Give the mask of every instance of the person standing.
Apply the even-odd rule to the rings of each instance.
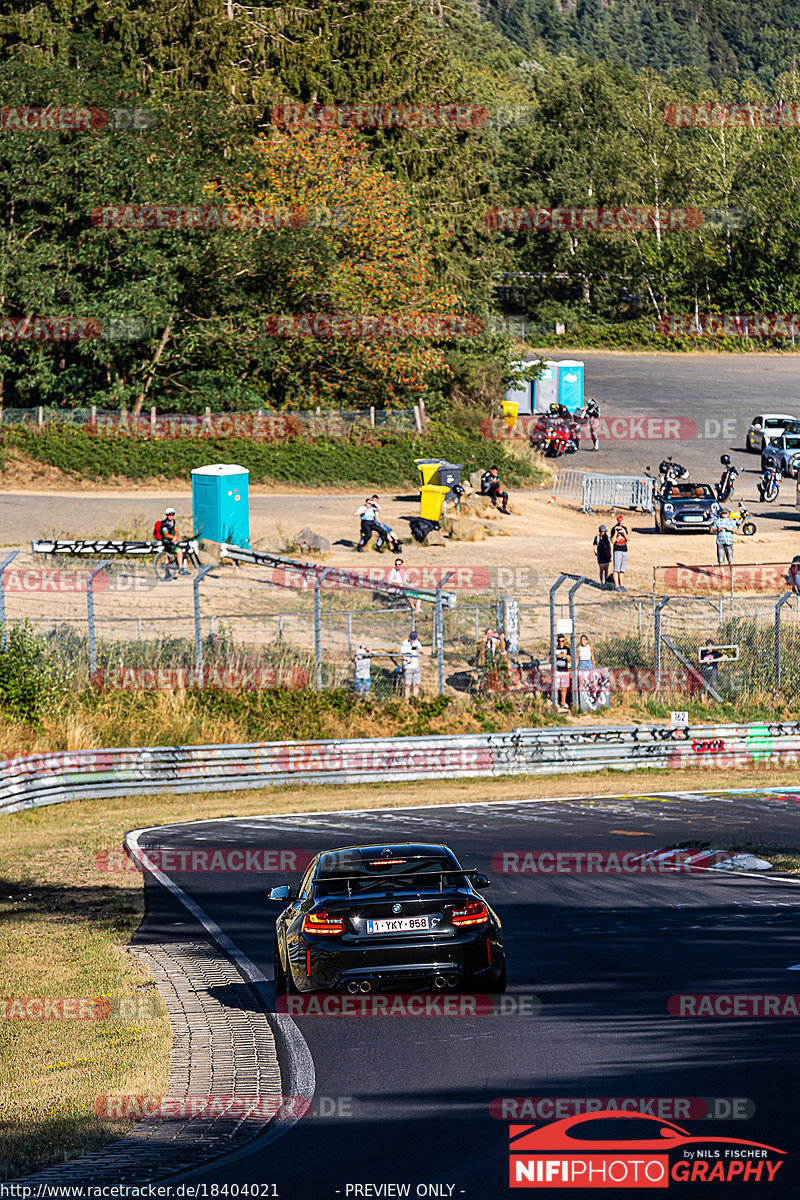
[[[587,635],[585,634],[581,636],[578,648],[578,672],[594,670],[595,664],[593,654],[593,650]]]
[[[568,712],[567,698],[570,682],[571,655],[565,641],[565,635],[559,633],[556,644],[556,665],[559,711]]]
[[[612,558],[612,551],[611,542],[605,525],[600,525],[593,543],[598,565],[600,585],[607,586],[609,569]]]
[[[594,452],[599,450],[599,436],[600,414],[599,406],[593,398],[588,398],[586,404],[581,415],[582,419],[588,419]]]
[[[736,528],[736,524],[730,520],[728,509],[722,509],[712,524],[712,530],[716,532],[717,559],[719,565],[723,565],[725,561],[732,566],[733,562],[733,533]]]
[[[371,658],[369,650],[364,645],[359,645],[356,649],[354,657],[354,683],[356,694],[364,699],[368,698],[371,688]]]
[[[627,563],[629,533],[623,522],[623,517],[617,514],[616,523],[611,535],[611,542],[613,553],[613,580],[616,591],[625,592],[628,590],[623,586]]]
[[[412,693],[415,698],[419,697],[421,681],[421,669],[419,655],[422,649],[421,644],[416,634],[416,630],[412,628],[408,636],[402,643],[400,647],[400,652],[403,662],[403,669],[405,700],[408,704]]]

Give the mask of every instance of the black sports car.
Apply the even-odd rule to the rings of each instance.
[[[490,886],[487,876],[462,868],[451,850],[444,845],[404,843],[347,847],[318,854],[304,875],[295,898],[290,886],[275,887],[269,894],[269,900],[292,901],[276,919],[275,984],[277,993],[326,991],[367,992],[380,989],[423,990],[467,989],[488,994],[505,992],[506,972],[501,923],[476,890]]]

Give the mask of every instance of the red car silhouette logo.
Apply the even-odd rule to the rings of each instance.
[[[675,1124],[630,1111],[602,1110],[588,1116],[584,1114],[575,1115],[538,1128],[527,1125],[511,1125],[509,1131],[511,1149],[515,1154],[538,1152],[569,1151],[575,1152],[596,1151],[665,1151],[686,1145],[710,1143],[742,1146],[766,1150],[784,1156],[786,1151],[754,1141],[715,1135],[695,1136]],[[606,1128],[604,1138],[591,1137],[592,1127],[599,1121],[607,1122],[615,1119],[641,1123],[642,1137],[617,1137]]]

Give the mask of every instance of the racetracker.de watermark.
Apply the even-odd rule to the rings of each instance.
[[[491,870],[499,874],[590,874],[623,875],[698,873],[730,858],[730,853],[722,851],[704,854],[702,862],[693,862],[699,852],[693,850],[659,851],[637,854],[632,852],[596,851],[517,851],[498,851],[491,856]]]
[[[125,204],[96,207],[90,212],[91,225],[104,229],[123,229],[132,230],[171,229],[208,231],[227,230],[285,230],[304,228],[344,228],[346,224],[344,209],[320,206],[296,207],[249,208],[236,205],[171,205],[147,203],[136,205]]]
[[[282,129],[305,128],[319,130],[353,128],[364,130],[393,129],[427,129],[446,128],[462,130],[473,130],[486,126],[490,119],[489,109],[481,105],[457,103],[434,104],[350,103],[317,104],[287,103],[274,106],[270,114],[270,122]]]
[[[0,998],[0,1020],[106,1020],[110,1019],[133,1020],[145,1020],[154,1018],[162,1015],[162,1009],[157,996],[146,996],[92,997],[24,996]]]
[[[317,993],[310,995],[278,995],[276,1002],[276,1012],[294,1017],[376,1017],[383,1018],[512,1017],[535,1018],[541,1010],[541,1000],[537,995],[425,994],[376,993],[360,994]]]
[[[668,997],[667,1008],[669,1014],[676,1017],[769,1018],[800,1017],[800,994],[752,993],[709,993],[705,994],[679,994]]]
[[[661,569],[662,586],[671,591],[703,592],[721,590],[751,591],[780,592],[793,583],[786,564],[765,563],[748,565],[724,565],[714,564],[702,565],[672,566]]]
[[[124,1120],[148,1118],[175,1119],[232,1119],[243,1120],[248,1118],[287,1119],[294,1118],[339,1119],[355,1117],[359,1103],[353,1096],[330,1096],[315,1094],[313,1098],[302,1095],[275,1096],[271,1095],[241,1096],[218,1094],[181,1096],[136,1094],[104,1094],[95,1097],[94,1112],[103,1118]]]
[[[309,683],[309,672],[301,668],[273,667],[242,667],[238,668],[212,667],[204,668],[201,677],[196,668],[176,668],[115,667],[98,669],[92,676],[92,686],[107,690],[165,690],[178,691],[201,687],[235,691],[273,689],[289,690],[306,688]]]
[[[610,418],[598,417],[597,437],[600,442],[721,440],[730,440],[736,436],[737,428],[736,418],[708,418],[700,422],[690,417],[619,416]],[[491,427],[492,438],[496,440],[516,440],[529,438],[541,423],[545,414],[523,415],[517,418],[516,425],[509,426],[504,418],[494,418]],[[577,413],[573,419],[578,419],[582,426],[582,438],[590,434],[588,418],[581,418]]]
[[[0,341],[39,342],[94,340],[100,339],[113,340],[139,340],[150,336],[150,326],[143,318],[133,316],[120,318],[68,317],[0,317]]]
[[[747,212],[741,209],[721,209],[626,207],[523,207],[488,210],[485,219],[490,230],[507,233],[564,231],[573,233],[652,232],[690,232],[701,230],[708,232],[744,229],[750,221]]]
[[[433,591],[442,583],[447,591],[479,591],[503,588],[516,592],[537,589],[540,577],[534,567],[484,567],[425,565],[403,566],[405,581],[401,586],[389,578],[392,568],[375,567],[363,568],[342,568],[306,570],[292,567],[278,567],[273,571],[272,582],[278,585],[302,590],[313,588],[315,578],[319,579],[320,587],[324,590],[350,589],[354,586],[371,586],[375,588],[400,586],[423,591]]]
[[[264,325],[264,333],[270,337],[286,339],[300,338],[357,340],[366,339],[395,339],[416,338],[437,340],[441,339],[481,336],[484,332],[484,322],[480,317],[462,314],[432,313],[403,314],[399,313],[386,313],[372,315],[310,313],[301,315],[273,314],[267,316]]]
[[[94,858],[94,869],[105,872],[142,872],[158,870],[167,873],[259,873],[304,871],[313,860],[310,852],[297,849],[273,849],[246,847],[197,848],[193,847],[150,847],[133,850],[125,849],[102,850]]]
[[[735,337],[758,338],[787,338],[793,341],[800,333],[800,316],[792,314],[693,314],[689,315],[675,315],[661,318],[655,323],[657,332],[669,337]]]
[[[670,104],[664,108],[664,122],[675,129],[716,129],[725,127],[759,129],[800,129],[800,105],[780,101],[771,103],[715,104],[700,103]]]
[[[114,131],[139,131],[151,128],[156,122],[156,115],[152,110],[140,107],[103,109],[95,107],[63,106],[53,104],[43,107],[21,106],[0,108],[0,132],[58,132],[75,131],[96,132],[104,129]]]
[[[750,1098],[724,1097],[674,1097],[628,1097],[618,1098],[578,1097],[498,1097],[492,1100],[489,1107],[491,1117],[496,1120],[518,1122],[548,1121],[605,1110],[633,1112],[664,1120],[750,1120],[756,1113],[756,1105]]]

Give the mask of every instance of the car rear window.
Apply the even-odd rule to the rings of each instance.
[[[399,855],[395,858],[377,858],[373,860],[360,858],[336,859],[320,864],[315,882],[316,893],[328,895],[362,895],[371,891],[435,889],[466,885],[466,877],[454,864],[452,859],[440,857],[426,857],[404,858]]]
[[[766,418],[764,422],[764,428],[783,428],[793,419],[789,418],[774,417],[772,418]]]

